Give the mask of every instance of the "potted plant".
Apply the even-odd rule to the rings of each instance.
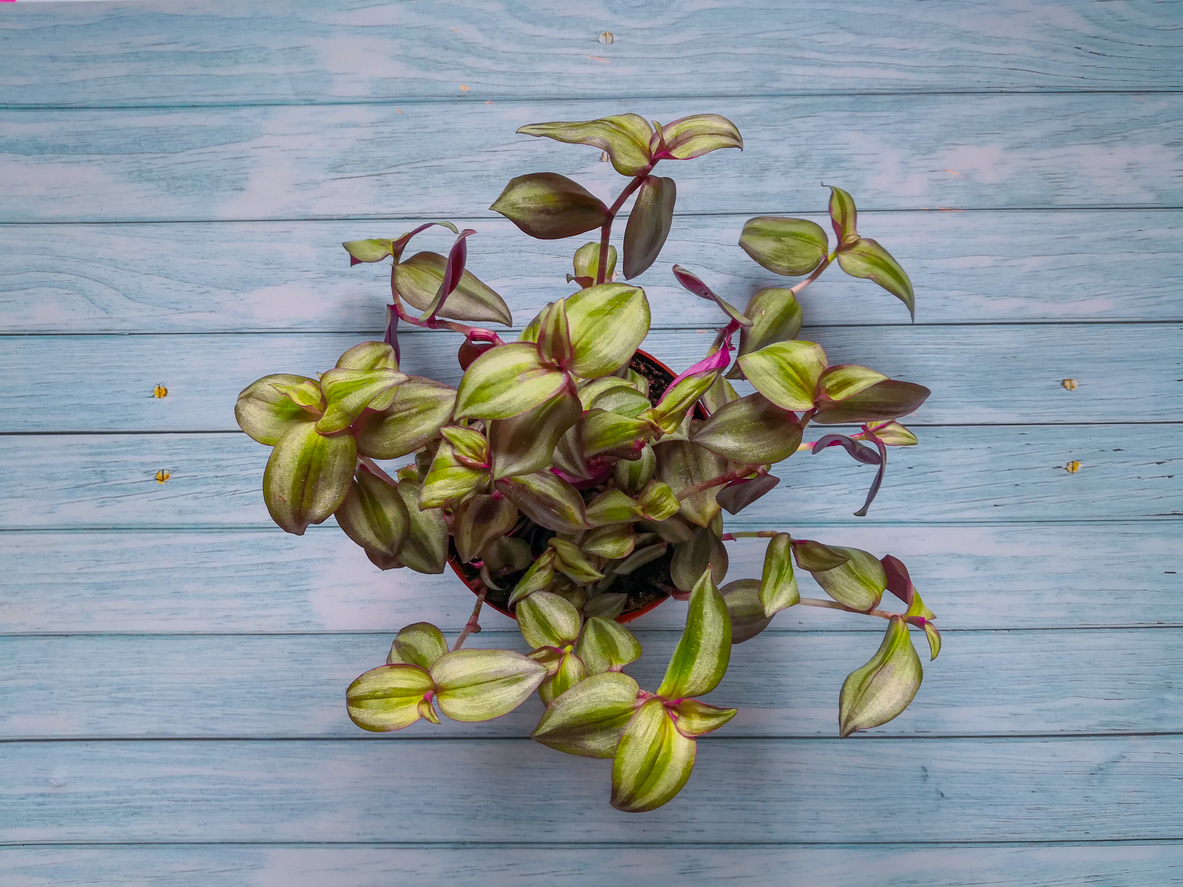
[[[741,312],[691,272],[675,264],[672,274],[689,293],[718,305],[721,328],[704,358],[677,375],[640,349],[650,327],[650,308],[643,289],[617,279],[612,227],[630,195],[637,194],[622,237],[622,277],[629,281],[654,264],[670,230],[676,194],[674,181],[653,169],[743,143],[735,125],[718,115],[697,115],[661,125],[627,114],[587,122],[532,124],[518,132],[599,148],[628,182],[610,207],[561,174],[537,173],[513,178],[492,207],[531,237],[556,240],[599,229],[599,238],[575,249],[567,295],[549,304],[511,341],[477,324],[512,322],[506,302],[466,269],[468,230],[431,222],[395,239],[344,243],[353,263],[393,262],[386,339],[353,347],[320,376],[270,375],[245,388],[235,411],[244,432],[272,449],[262,480],[266,505],[279,527],[297,535],[332,516],[378,568],[440,573],[449,565],[477,596],[471,618],[450,649],[438,627],[420,622],[398,631],[386,662],[354,680],[345,694],[349,716],[364,730],[395,731],[421,720],[481,721],[507,714],[537,691],[546,707],[532,738],[560,752],[613,759],[611,804],[624,811],[652,810],[676,795],[691,774],[698,736],[722,727],[737,712],[698,700],[717,686],[728,665],[731,646],[755,636],[788,606],[826,607],[885,619],[887,632],[876,655],[846,679],[838,701],[841,736],[883,724],[905,709],[920,685],[922,668],[908,628],[923,629],[935,659],[941,638],[899,559],[791,536],[780,529],[728,534],[721,512],[737,513],[777,485],[772,469],[796,453],[841,446],[856,460],[878,467],[862,516],[880,487],[889,447],[914,445],[917,439],[896,420],[918,408],[930,391],[859,365],[830,365],[821,345],[797,339],[803,317],[795,296],[835,262],[847,274],[872,280],[913,309],[909,278],[885,249],[857,232],[854,200],[832,187],[829,206],[836,242],[811,221],[764,216],[747,221],[738,245],[773,274],[805,277],[791,288],[761,288]],[[685,626],[660,686],[644,690],[622,670],[642,654],[641,645],[623,624],[670,597],[689,602]],[[400,363],[398,324],[461,333],[459,387],[412,375]],[[486,603],[516,618],[529,652],[463,648]],[[729,566],[725,543],[743,535],[768,539],[762,574],[721,584]],[[411,240],[434,224],[458,235],[448,255],[406,252]],[[828,597],[801,598],[793,564],[815,578]],[[802,442],[809,424],[862,426]],[[878,609],[885,591],[903,601],[897,612]],[[741,395],[729,380],[747,382],[752,392]]]

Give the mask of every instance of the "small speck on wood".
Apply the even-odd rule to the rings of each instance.
[[[168,390],[166,386],[160,385],[156,385],[154,389],[154,397],[158,399],[166,397],[168,394]]]
[[[1075,379],[1068,378],[1061,381],[1062,387],[1067,390],[1075,390],[1077,387],[1077,383]]]
[[[605,45],[611,45],[614,41],[614,35],[610,32],[605,31],[600,34],[598,38],[598,43]]]
[[[167,470],[161,469],[156,473],[155,478],[158,483],[162,484],[170,479],[171,475]]]
[[[1063,468],[1069,473],[1075,473],[1080,470],[1081,466],[1080,461],[1072,460],[1067,463]]]

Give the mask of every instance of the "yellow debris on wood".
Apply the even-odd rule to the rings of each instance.
[[[1064,389],[1068,390],[1075,390],[1077,387],[1077,383],[1075,379],[1068,378],[1063,380],[1061,384]]]
[[[154,396],[159,399],[168,396],[168,390],[166,386],[160,385],[156,385],[154,389]]]
[[[1076,473],[1081,467],[1081,462],[1074,460],[1067,463],[1064,467],[1068,473]]]
[[[162,484],[169,480],[171,476],[170,472],[162,469],[156,473],[155,477],[158,483]]]

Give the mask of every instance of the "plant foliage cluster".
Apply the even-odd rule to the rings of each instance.
[[[913,290],[906,273],[880,244],[859,234],[854,200],[832,187],[829,208],[835,240],[811,220],[755,217],[744,225],[739,247],[772,274],[806,278],[793,286],[759,289],[741,312],[688,269],[673,265],[673,276],[690,294],[718,305],[721,327],[705,357],[676,376],[657,379],[636,356],[650,329],[650,306],[643,289],[628,282],[654,264],[670,232],[676,199],[675,181],[653,170],[743,143],[735,125],[719,115],[695,115],[663,125],[627,114],[597,120],[530,125],[519,132],[601,149],[627,183],[611,207],[562,174],[536,173],[513,178],[491,207],[535,239],[569,238],[599,229],[599,238],[577,248],[568,281],[579,289],[547,305],[511,342],[477,324],[513,322],[505,301],[467,269],[468,230],[431,222],[395,239],[344,243],[354,264],[391,261],[391,301],[386,339],[354,346],[320,376],[268,375],[243,390],[235,411],[243,431],[272,450],[262,479],[266,506],[281,529],[298,535],[331,516],[378,568],[441,573],[448,562],[469,578],[478,600],[468,625],[449,650],[440,628],[423,622],[405,627],[395,638],[387,662],[361,675],[347,690],[348,715],[363,729],[390,732],[423,720],[483,721],[507,714],[537,692],[546,707],[532,738],[568,754],[613,759],[611,805],[626,811],[648,811],[672,799],[692,773],[698,737],[724,726],[737,712],[700,701],[722,680],[734,645],[757,635],[789,606],[824,606],[886,619],[887,631],[876,656],[845,679],[838,704],[841,736],[883,724],[905,709],[921,684],[921,666],[908,627],[924,631],[935,659],[941,638],[900,560],[770,531],[726,534],[722,513],[736,514],[778,485],[773,469],[796,453],[839,447],[877,470],[862,515],[882,482],[889,447],[914,445],[917,438],[897,420],[918,408],[930,392],[863,366],[830,363],[821,345],[798,339],[803,315],[795,295],[830,266],[879,284],[913,311]],[[685,628],[657,689],[644,690],[622,670],[641,656],[641,643],[622,623],[668,595],[688,602]],[[400,363],[398,324],[463,333],[458,358],[464,372],[457,388],[405,372]],[[490,595],[515,616],[528,651],[462,648]],[[742,535],[768,540],[762,576],[727,582],[727,543]],[[435,224],[458,235],[448,255],[406,252],[410,241]],[[620,281],[611,225],[634,194],[623,236]],[[809,424],[861,426],[803,443]],[[799,571],[809,572],[828,598],[801,598]],[[886,591],[903,602],[897,613],[878,609]],[[408,463],[388,472],[378,462],[402,459]]]

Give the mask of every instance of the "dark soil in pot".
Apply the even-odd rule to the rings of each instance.
[[[624,593],[628,598],[622,614],[616,618],[618,622],[628,622],[649,611],[677,591],[670,578],[670,566],[673,554],[672,546],[663,556],[643,565],[627,576],[619,577],[611,589],[613,593]],[[645,377],[650,383],[649,398],[655,404],[675,377],[674,373],[657,359],[642,351],[638,351],[629,363],[630,368]],[[508,606],[508,598],[525,570],[500,577],[504,589],[487,589],[486,603],[502,614],[514,617]],[[449,550],[448,562],[454,571],[476,595],[485,587],[475,566],[460,563],[453,545]],[[548,540],[555,534],[549,530],[527,521],[526,529],[514,534],[519,538],[528,540],[536,557],[544,551]]]

